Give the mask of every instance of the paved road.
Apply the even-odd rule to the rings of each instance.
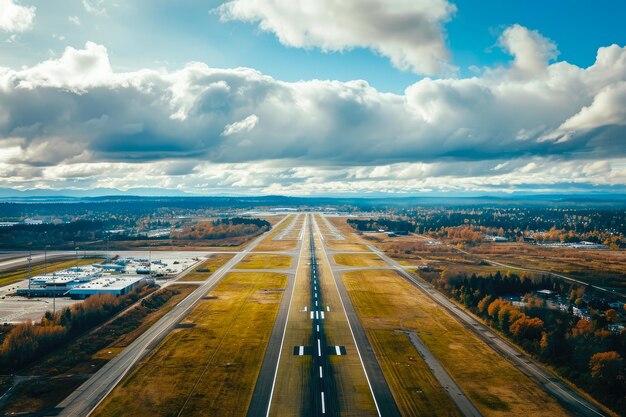
[[[311,333],[312,358],[310,371],[311,391],[311,410],[313,416],[339,416],[335,381],[329,355],[330,351],[324,327],[324,305],[322,288],[318,283],[318,266],[315,249],[315,238],[313,232],[313,224],[309,222],[310,271],[310,291]]]
[[[255,239],[245,250],[238,253],[218,270],[197,289],[184,299],[113,359],[110,361],[57,406],[61,409],[59,415],[77,417],[88,416],[113,389],[138,361],[142,358],[162,340],[192,309],[236,264],[266,237],[267,232]]]
[[[305,245],[300,241],[298,248],[299,257],[297,262],[291,262],[295,266],[293,272],[288,275],[288,280],[286,288],[280,303],[277,317],[269,340],[250,404],[248,408],[247,417],[266,417],[269,411],[269,406],[271,401],[273,386],[280,359],[281,349],[285,335],[287,321],[293,296],[297,271],[300,266],[300,261],[304,259]],[[303,228],[303,230],[306,224],[306,219]]]
[[[501,338],[488,327],[475,319],[452,302],[428,283],[407,272],[404,267],[389,257],[372,245],[367,245],[371,251],[377,254],[384,260],[395,268],[397,272],[415,286],[423,291],[432,299],[447,310],[463,324],[477,335],[491,347],[507,359],[521,371],[535,381],[572,413],[577,416],[592,417],[605,416],[605,413],[570,387],[564,382],[551,374],[539,364]]]
[[[329,262],[333,275],[334,280],[354,338],[358,353],[361,359],[370,388],[372,392],[379,416],[390,417],[401,416],[392,394],[364,330],[345,287],[340,277],[340,268]],[[328,262],[328,258],[326,242],[322,240],[322,253]],[[316,221],[316,230],[321,239],[321,233]]]
[[[28,253],[21,253],[16,256],[14,255],[5,255],[1,261],[0,259],[0,272],[3,272],[14,269],[27,266],[28,264]],[[32,254],[31,265],[39,264],[43,263],[45,258],[49,261],[67,258],[72,258],[76,256],[74,251],[57,251],[53,252],[48,252],[47,256],[42,253]]]
[[[462,390],[447,372],[441,364],[424,344],[415,332],[405,331],[409,339],[440,384],[447,392],[464,416],[469,417],[482,417],[482,415],[465,395]]]

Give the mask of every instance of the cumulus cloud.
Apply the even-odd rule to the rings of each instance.
[[[145,69],[126,73],[113,71],[105,47],[88,42],[83,49],[67,48],[61,57],[19,70],[0,67],[0,150],[10,149],[10,159],[0,159],[0,177],[5,184],[61,184],[98,186],[103,180],[130,187],[139,179],[144,183],[200,191],[233,189],[289,193],[326,192],[333,189],[408,192],[412,190],[507,189],[532,185],[546,189],[560,183],[622,185],[626,175],[626,49],[615,45],[599,49],[594,65],[584,69],[564,62],[550,62],[553,50],[541,36],[524,28],[521,45],[513,41],[508,49],[513,55],[511,64],[485,71],[484,76],[461,79],[423,79],[408,87],[403,94],[382,93],[363,81],[344,82],[325,80],[283,82],[249,68],[218,69],[194,62],[172,72]]]
[[[300,48],[319,48],[325,51],[342,51],[354,48],[368,48],[379,54],[388,57],[397,68],[418,73],[432,74],[451,71],[442,26],[456,10],[455,6],[446,0],[322,0],[313,2],[305,0],[230,0],[219,7],[217,11],[223,21],[236,20],[257,23],[262,30],[274,33],[283,45]]]
[[[539,32],[530,30],[520,25],[516,24],[505,30],[499,39],[499,43],[501,47],[515,57],[513,65],[514,70],[521,75],[530,76],[537,76],[546,70],[549,61],[555,59],[558,54],[558,50],[555,44],[550,40],[542,36]]]
[[[258,121],[258,117],[253,114],[240,121],[230,124],[226,125],[222,134],[224,136],[229,136],[241,132],[248,132],[252,130],[256,125]]]
[[[0,0],[0,29],[9,32],[23,32],[32,29],[37,7],[31,6],[23,6],[13,0]]]
[[[81,21],[79,17],[80,16],[70,16],[69,15],[68,20],[75,25],[79,26],[81,25]]]

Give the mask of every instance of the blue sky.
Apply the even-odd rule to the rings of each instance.
[[[0,152],[0,179],[10,188],[105,188],[162,187],[202,194],[229,193],[277,193],[292,194],[341,193],[508,192],[531,189],[539,192],[617,189],[626,183],[626,148],[622,139],[626,122],[626,31],[623,21],[626,3],[614,1],[537,1],[357,0],[282,3],[275,0],[181,1],[149,0],[80,0],[72,1],[0,0]],[[140,183],[129,171],[145,173]]]
[[[92,16],[84,10],[80,1],[66,1],[64,8],[50,1],[30,1],[38,8],[37,23],[32,33],[21,34],[22,43],[0,45],[4,65],[31,65],[47,58],[50,51],[60,54],[67,45],[78,47],[91,40],[108,47],[113,67],[123,70],[163,65],[169,69],[176,69],[191,61],[205,62],[211,66],[224,68],[242,66],[253,68],[281,80],[335,79],[343,81],[363,79],[382,91],[401,92],[409,85],[420,79],[422,75],[399,70],[390,65],[388,59],[367,49],[357,48],[343,52],[325,53],[316,48],[302,49],[282,46],[274,34],[261,31],[255,24],[233,21],[220,23],[219,14],[210,11],[221,5],[221,1],[186,0],[182,1],[144,0],[118,6],[101,4],[107,11],[107,17]],[[552,1],[526,0],[509,1],[483,0],[478,8],[475,1],[462,0],[453,2],[458,7],[452,18],[444,26],[453,64],[459,67],[459,76],[473,76],[471,68],[505,64],[511,58],[497,46],[498,37],[504,28],[516,23],[538,31],[558,44],[559,59],[584,67],[593,64],[597,48],[615,43],[623,45],[626,40],[626,30],[622,19],[626,12],[626,3],[612,0],[591,2],[578,0],[556,0]],[[78,16],[82,22],[81,26],[74,25],[67,20],[68,15]],[[63,41],[52,37],[64,36]]]

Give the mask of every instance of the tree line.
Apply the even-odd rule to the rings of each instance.
[[[487,276],[458,274],[450,275],[445,270],[433,283],[440,289],[461,303],[491,326],[509,337],[534,357],[550,365],[565,377],[593,395],[601,402],[616,410],[626,410],[626,368],[623,361],[626,356],[626,331],[612,331],[609,326],[617,322],[619,315],[615,309],[603,309],[607,305],[600,300],[588,302],[590,318],[580,318],[570,313],[576,301],[580,301],[584,288],[543,277],[539,281],[512,273],[504,275],[499,272]],[[550,289],[563,294],[570,303],[569,312],[546,307],[546,301],[533,295],[538,289]],[[524,306],[516,305],[502,297],[515,294],[524,294]],[[595,310],[594,305],[603,307]]]
[[[270,223],[264,220],[256,218],[225,218],[212,221],[203,222],[190,226],[185,227],[179,231],[170,233],[173,239],[189,240],[212,239],[221,239],[244,236],[257,235],[271,229]]]
[[[32,362],[48,352],[64,344],[70,339],[105,321],[137,300],[151,290],[145,286],[136,289],[126,295],[117,297],[109,294],[95,295],[88,298],[83,302],[67,307],[56,313],[47,312],[39,323],[28,322],[16,325],[4,338],[0,347],[0,370],[6,373],[10,373]]]

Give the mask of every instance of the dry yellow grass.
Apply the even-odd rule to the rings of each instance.
[[[343,252],[369,252],[369,249],[365,246],[360,244],[354,243],[346,243],[342,241],[334,241],[330,242],[326,242],[328,248],[331,250]]]
[[[294,240],[273,240],[268,237],[259,244],[255,249],[255,251],[269,251],[267,252],[276,251],[285,251],[292,250],[296,248],[298,242]]]
[[[402,416],[463,416],[446,392],[440,385],[425,363],[417,353],[406,335],[390,329],[372,329],[367,331],[368,336],[386,379],[392,390],[393,395]]]
[[[216,299],[206,300],[199,304],[184,322],[194,327],[175,330],[113,391],[96,411],[93,416],[161,416],[184,415],[243,416],[246,412],[278,309],[278,305],[286,282],[285,274],[241,272],[229,274],[211,293]]]
[[[49,273],[76,266],[84,265],[88,265],[102,261],[102,258],[86,258],[75,260],[77,259],[63,261],[49,262],[45,268],[43,264],[35,266],[31,268],[31,275],[34,276],[45,272]],[[18,268],[18,269],[0,274],[0,286],[7,285],[23,280],[28,278],[28,267]]]
[[[248,254],[236,267],[236,269],[285,269],[290,267],[292,262],[291,256],[286,255],[264,254]]]
[[[272,240],[276,237],[295,219],[295,215],[288,215],[284,222],[279,226],[273,229],[259,245],[255,249],[255,251],[282,251],[295,249],[297,245],[297,241],[293,240]]]
[[[383,267],[388,266],[382,259],[375,254],[335,254],[334,257],[335,264],[353,267]]]
[[[406,329],[418,332],[422,340],[474,403],[485,417],[495,417],[517,415],[555,417],[569,415],[564,409],[538,386],[464,327],[428,297],[392,271],[357,271],[344,274],[343,278],[349,293],[370,340],[376,340],[372,332],[391,331],[398,329]],[[405,398],[412,398],[401,385],[391,384],[396,399],[402,397],[395,392],[403,392]],[[376,351],[378,357],[389,354]],[[385,343],[386,350],[395,348]],[[375,349],[378,344],[373,342]]]
[[[232,258],[235,254],[214,254],[208,259],[193,270],[180,279],[180,281],[203,281],[210,277],[213,273]],[[207,270],[209,271],[202,271]]]

